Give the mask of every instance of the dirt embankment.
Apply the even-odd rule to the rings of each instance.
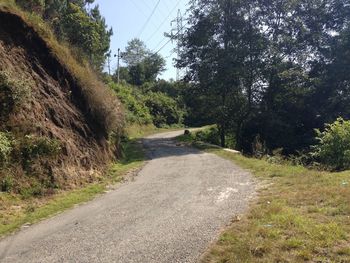
[[[7,183],[14,189],[24,187],[30,188],[35,184],[46,185],[48,189],[52,187],[71,188],[94,180],[99,177],[105,166],[113,158],[115,149],[111,149],[107,141],[106,130],[92,117],[83,89],[77,80],[57,58],[48,45],[39,35],[34,28],[25,23],[22,17],[0,9],[0,73],[8,77],[10,83],[22,82],[21,86],[30,91],[21,102],[15,105],[15,99],[22,94],[9,95],[4,88],[0,90],[0,131],[11,140],[13,152],[9,154],[10,161],[0,172],[0,179],[4,180],[4,176],[12,175],[15,179]]]

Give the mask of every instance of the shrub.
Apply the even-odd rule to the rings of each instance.
[[[123,104],[126,109],[126,119],[130,124],[134,123],[143,124],[147,125],[152,123],[152,117],[149,110],[143,101],[143,94],[139,93],[134,89],[130,86],[126,85],[119,85],[112,82],[109,85],[113,91],[117,94],[117,96]]]
[[[221,146],[220,135],[218,127],[215,125],[204,129],[194,133],[193,138],[194,136],[194,140],[205,142],[219,146]],[[229,148],[234,149],[235,145],[235,137],[231,134],[227,134],[225,137],[225,147]]]
[[[16,0],[16,3],[20,6],[25,10],[31,10],[37,13],[42,13],[45,5],[45,1],[43,0],[30,0],[32,1],[24,0]]]
[[[57,156],[61,151],[61,145],[59,141],[52,139],[51,139],[44,137],[36,137],[28,135],[27,135],[21,143],[21,151],[22,157],[26,160],[34,159],[37,158],[42,157],[46,157],[48,158]]]
[[[82,89],[82,96],[86,104],[87,110],[92,119],[96,122],[98,126],[103,132],[106,139],[111,133],[121,135],[125,122],[123,109],[121,103],[113,92],[101,82],[92,78],[84,80],[80,79],[79,84]],[[88,73],[89,74],[94,75],[93,71]]]
[[[267,153],[266,142],[263,142],[261,139],[260,134],[256,135],[252,144],[252,152],[254,157],[260,159]]]
[[[28,80],[24,80],[24,78],[20,77],[14,77],[12,73],[2,70],[0,73],[0,106],[1,104],[0,113],[0,117],[5,117],[12,112],[15,108],[19,106],[31,97],[31,88],[32,84]]]
[[[163,93],[159,92],[149,92],[145,97],[145,105],[149,108],[150,112],[153,117],[153,122],[155,126],[160,127],[177,124],[181,124],[183,121],[184,112],[179,108],[176,101],[170,97]]]
[[[14,185],[14,178],[11,176],[8,175],[4,177],[1,181],[0,188],[2,192],[10,192],[12,189]]]
[[[19,190],[21,191],[19,191],[23,199],[27,199],[33,196],[42,196],[44,193],[45,188],[41,183],[37,181],[32,181],[34,182],[31,182],[30,186],[24,187]]]
[[[0,132],[0,167],[7,163],[8,160],[12,150],[12,142],[7,133]]]
[[[205,142],[216,145],[220,145],[220,136],[218,128],[216,126],[208,129],[206,129],[199,131],[195,134],[195,138],[196,140]]]
[[[347,121],[339,117],[334,123],[325,125],[325,129],[322,133],[318,128],[316,131],[317,135],[316,139],[320,142],[315,146],[313,148],[313,156],[317,158],[320,162],[328,168],[334,170],[342,170],[350,168],[350,121]]]

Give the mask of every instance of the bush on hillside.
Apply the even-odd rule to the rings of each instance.
[[[39,14],[43,12],[45,5],[45,0],[29,0],[31,1],[25,0],[16,0],[16,3],[20,6],[25,10],[31,10]]]
[[[1,70],[0,73],[0,117],[6,117],[13,110],[18,107],[28,99],[30,98],[31,94],[31,89],[32,83],[26,81],[21,77],[14,77],[14,74],[7,71]]]
[[[14,185],[15,184],[14,179],[12,176],[8,175],[7,174],[4,178],[0,179],[0,191],[3,192],[10,192],[12,189]]]
[[[51,139],[47,137],[40,137],[31,135],[19,136],[14,136],[13,134],[9,133],[0,132],[0,168],[4,166],[7,162],[16,163],[29,164],[32,160],[37,159],[45,159],[54,158],[58,156],[61,152],[61,143],[55,139]]]
[[[50,157],[54,157],[58,155],[61,151],[61,144],[59,141],[45,137],[37,137],[29,135],[26,135],[22,141],[21,142],[21,154],[23,158],[28,159],[33,159],[43,157],[49,158]]]
[[[162,127],[178,125],[182,125],[185,113],[184,110],[180,109],[179,103],[177,100],[163,92],[157,91],[158,92],[153,91],[154,83],[148,83],[141,87],[132,86],[125,83],[121,84],[117,84],[113,82],[110,82],[110,86],[124,105],[126,109],[126,117],[129,124],[139,124],[144,125],[153,124],[158,127]]]
[[[0,167],[4,166],[7,162],[11,153],[12,149],[12,142],[7,133],[0,132]]]
[[[18,191],[16,192],[26,191],[31,193],[32,189],[36,189],[33,193],[43,192],[44,188],[50,188],[55,187],[51,177],[49,168],[44,166],[39,167],[37,164],[43,161],[48,164],[48,161],[57,159],[62,150],[60,141],[46,137],[27,135],[23,136],[17,134],[0,132],[0,191],[5,192]],[[33,188],[32,186],[24,185],[16,181],[17,177],[13,173],[17,171],[13,169],[15,167],[21,167],[25,175],[30,175],[30,180],[26,182],[33,182],[36,186]]]
[[[173,99],[165,94],[160,92],[148,92],[145,97],[145,105],[149,108],[150,112],[153,117],[153,121],[154,125],[158,127],[162,127],[170,125],[182,124],[183,120],[184,113],[178,106],[177,102]]]
[[[350,169],[350,121],[347,121],[339,117],[335,122],[331,124],[326,124],[325,131],[316,130],[318,143],[314,148],[313,155],[315,157],[324,165],[328,168],[334,170],[341,170]]]
[[[144,92],[160,92],[165,94],[172,98],[174,98],[178,100],[181,96],[182,95],[183,87],[181,86],[185,85],[179,82],[178,82],[162,80],[159,80],[155,82],[147,82],[142,85],[141,88]]]
[[[126,118],[127,122],[132,124],[135,123],[143,125],[152,124],[152,117],[149,110],[146,106],[143,101],[143,95],[139,93],[134,89],[130,86],[126,85],[119,85],[112,82],[110,84],[111,89],[114,90],[126,109]]]

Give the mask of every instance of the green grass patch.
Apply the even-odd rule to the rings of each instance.
[[[34,202],[31,206],[28,202],[21,202],[21,199],[17,199],[16,206],[20,206],[24,209],[21,212],[12,214],[12,216],[7,216],[6,222],[2,222],[0,226],[0,236],[7,234],[16,230],[25,224],[32,224],[48,217],[52,216],[56,214],[72,207],[77,204],[88,201],[95,197],[98,194],[103,192],[105,188],[105,184],[94,184],[71,192],[65,193],[60,194],[45,202],[41,205],[36,205]],[[10,198],[17,198],[15,197],[7,197]]]
[[[335,173],[307,169],[301,166],[273,164],[266,161],[246,157],[239,154],[235,154],[216,148],[212,148],[194,141],[188,136],[181,136],[179,139],[205,151],[215,154],[232,161],[242,167],[251,171],[259,181],[261,186],[258,190],[258,197],[246,215],[238,222],[233,223],[227,230],[223,232],[219,240],[203,258],[203,262],[346,262],[350,262],[350,255],[349,251],[350,243],[350,171]]]
[[[107,172],[105,177],[101,178],[100,182],[85,186],[85,187],[71,191],[64,192],[48,197],[26,199],[19,195],[15,195],[6,193],[0,193],[0,236],[10,233],[18,229],[25,224],[32,224],[41,220],[52,216],[73,207],[77,204],[83,203],[91,200],[105,191],[107,186],[113,184],[120,182],[127,173],[142,167],[145,159],[142,146],[137,140],[131,140],[124,143],[123,147],[124,157],[119,161],[113,164]]]

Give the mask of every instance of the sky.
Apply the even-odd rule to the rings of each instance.
[[[151,51],[155,52],[161,49],[159,53],[165,58],[167,63],[166,67],[167,69],[160,77],[165,79],[176,78],[176,70],[173,64],[173,60],[176,56],[174,50],[177,44],[170,42],[166,45],[170,38],[164,37],[164,32],[170,33],[172,28],[171,23],[176,17],[179,9],[184,16],[187,9],[188,0],[96,0],[95,3],[99,5],[101,13],[105,17],[107,25],[112,27],[114,33],[111,39],[111,46],[112,54],[116,54],[119,47],[123,51],[124,51],[128,41],[134,38],[139,38],[144,41],[146,45]],[[111,62],[111,70],[115,71],[117,67],[117,59],[113,58]],[[177,23],[173,23],[174,29]]]

